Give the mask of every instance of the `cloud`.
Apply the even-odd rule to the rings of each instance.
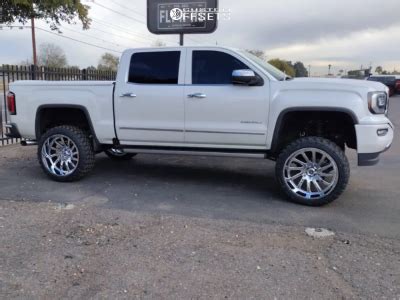
[[[267,48],[307,42],[314,42],[322,39],[343,37],[356,32],[372,29],[380,30],[400,23],[398,15],[399,0],[386,0],[384,6],[380,1],[372,0],[338,0],[332,1],[310,0],[288,0],[272,1],[258,0],[246,1],[251,3],[250,8],[242,1],[221,0],[221,7],[232,9],[232,19],[221,24],[218,34],[221,38],[226,37],[231,44],[245,43],[263,48]]]
[[[308,64],[312,64],[317,72],[324,72],[327,64],[332,64],[337,68],[347,69],[370,63],[383,65],[389,69],[396,67],[400,70],[400,40],[400,19],[398,15],[399,0],[387,0],[383,3],[376,0],[337,0],[333,1],[317,0],[281,0],[277,1],[255,0],[220,0],[220,8],[231,9],[231,20],[221,20],[217,31],[210,35],[192,35],[185,38],[186,45],[213,44],[225,45],[240,48],[264,49],[269,57],[281,57],[292,61],[301,60]],[[141,19],[143,23],[137,22],[90,3],[91,7],[90,16],[101,21],[92,23],[92,29],[84,32],[87,36],[65,30],[64,35],[90,43],[120,51],[127,47],[137,47],[150,46],[157,39],[165,40],[171,45],[175,45],[178,40],[178,36],[155,36],[149,33],[145,25],[146,0],[134,1],[114,0],[113,2],[98,0],[102,4],[126,15]],[[54,42],[65,50],[69,63],[83,67],[96,64],[104,50],[68,40],[37,31],[38,45],[42,42]],[[2,30],[0,34],[0,63],[17,63],[31,56],[30,30],[14,31]],[[65,25],[65,27],[80,32],[81,25]],[[48,28],[44,22],[37,22],[39,26]],[[104,21],[110,25],[100,24]]]

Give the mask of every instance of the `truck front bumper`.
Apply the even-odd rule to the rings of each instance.
[[[358,160],[358,166],[370,166],[375,165],[379,162],[379,158],[380,154],[388,150],[392,144],[394,133],[394,126],[390,122],[385,124],[369,125],[356,125],[357,142]]]
[[[9,123],[4,126],[8,129],[8,133],[7,131],[6,136],[9,138],[21,138],[21,136],[15,123]]]

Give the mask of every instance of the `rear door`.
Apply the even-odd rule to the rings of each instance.
[[[121,144],[128,145],[170,145],[184,143],[184,105],[183,100],[184,84],[184,70],[186,49],[172,48],[174,49],[137,50],[130,53],[124,53],[117,81],[115,92],[115,109],[116,131]]]

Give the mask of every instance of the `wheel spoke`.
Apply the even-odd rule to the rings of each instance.
[[[333,165],[332,163],[328,164],[327,166],[321,167],[321,171],[324,171],[334,166]]]
[[[315,187],[317,188],[318,192],[322,192],[322,189],[318,183],[317,180],[313,179],[315,180],[312,181]]]
[[[303,185],[305,180],[303,177],[299,182],[297,186],[297,188],[301,190],[302,189],[302,185]]]
[[[294,158],[293,161],[294,162],[299,164],[303,166],[307,165],[306,164],[305,162],[298,160],[300,159]]]
[[[303,158],[304,158],[306,163],[311,161],[309,159],[305,152],[302,152],[301,154]]]
[[[287,170],[292,171],[301,171],[305,168],[303,167],[292,167],[288,166],[290,167],[286,167]]]
[[[322,156],[318,163],[319,165],[323,165],[322,164],[326,158],[326,155],[324,154],[322,154]]]
[[[307,192],[310,193],[311,193],[311,181],[309,180],[308,179],[306,183],[307,185]]]
[[[323,177],[333,177],[337,175],[333,173],[332,173],[321,173],[319,174]]]
[[[314,149],[312,152],[312,161],[313,163],[317,163],[316,158],[316,152]]]
[[[292,181],[302,176],[303,175],[301,172],[287,179]]]

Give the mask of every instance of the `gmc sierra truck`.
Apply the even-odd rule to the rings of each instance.
[[[172,48],[129,49],[122,54],[116,82],[76,81],[65,82],[49,81],[19,81],[12,83],[7,97],[9,118],[8,129],[10,137],[24,138],[23,144],[38,144],[38,160],[45,173],[56,181],[66,182],[80,179],[92,170],[95,160],[95,154],[103,152],[115,160],[127,160],[140,153],[200,155],[258,158],[276,160],[276,181],[289,199],[295,202],[312,206],[324,205],[338,198],[344,190],[349,180],[350,170],[345,151],[351,148],[357,150],[359,166],[376,165],[379,155],[390,147],[395,129],[387,116],[389,103],[387,87],[377,82],[359,80],[306,78],[293,79],[262,60],[244,51],[218,47],[180,47]]]

